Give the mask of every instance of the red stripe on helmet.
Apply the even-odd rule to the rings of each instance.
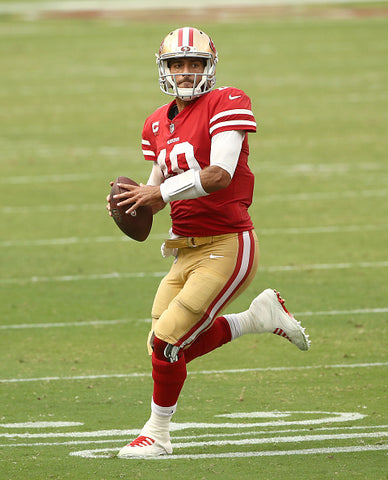
[[[189,46],[193,46],[193,42],[194,32],[193,28],[190,28],[189,31]]]
[[[181,28],[180,30],[179,28],[178,35],[178,46],[183,46],[183,28]]]

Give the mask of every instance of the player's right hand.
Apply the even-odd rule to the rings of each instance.
[[[110,202],[110,194],[108,194],[106,198],[107,203],[106,208],[108,212],[109,215],[112,216]],[[114,183],[112,180],[110,183],[111,188],[112,187]]]

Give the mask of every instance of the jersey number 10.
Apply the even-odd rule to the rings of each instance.
[[[181,143],[176,143],[171,150],[167,158],[167,149],[162,149],[158,155],[157,162],[162,170],[165,178],[166,178],[174,174],[179,174],[189,169],[202,170],[194,155],[194,146],[188,142],[183,142]]]

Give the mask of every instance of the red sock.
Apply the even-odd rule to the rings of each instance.
[[[210,352],[226,343],[231,342],[231,333],[229,325],[227,321],[224,317],[217,317],[211,327],[200,335],[184,352],[184,355],[187,363],[198,357]]]
[[[164,355],[164,350],[167,345],[167,343],[155,337],[154,342],[154,351],[152,355],[152,365],[153,367],[152,374],[154,382],[153,399],[156,404],[163,407],[167,407],[174,406],[177,402],[181,390],[185,381],[187,375],[185,358],[182,354],[177,361],[172,363],[168,362]]]

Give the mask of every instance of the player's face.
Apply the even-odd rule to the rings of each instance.
[[[171,74],[177,74],[176,79],[178,87],[185,88],[192,88],[196,78],[196,86],[201,81],[202,77],[201,75],[197,75],[197,77],[193,74],[200,74],[204,72],[204,64],[201,59],[191,58],[178,58],[171,61],[170,66],[170,70]]]

